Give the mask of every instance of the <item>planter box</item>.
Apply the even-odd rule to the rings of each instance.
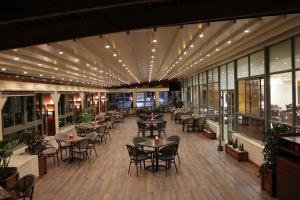
[[[269,193],[272,197],[276,197],[277,195],[276,178],[276,173],[273,171],[268,169],[260,174],[261,182],[261,189],[264,190]]]
[[[207,129],[203,129],[203,133],[207,138],[212,139],[217,139],[216,134],[215,132],[209,131]]]
[[[47,172],[47,160],[46,156],[43,155],[41,156],[38,157],[39,173],[39,176],[42,176],[46,174]]]
[[[12,188],[15,183],[19,180],[19,173],[17,172],[17,168],[13,167],[9,168],[9,173],[8,171],[9,177],[5,179],[0,179],[0,184],[4,189],[8,189]]]
[[[233,148],[227,144],[225,144],[225,152],[232,156],[234,158],[238,161],[240,162],[243,161],[248,161],[248,152],[244,151],[241,152]]]

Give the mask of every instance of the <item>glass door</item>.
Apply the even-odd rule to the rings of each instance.
[[[233,128],[234,120],[234,92],[229,90],[227,91],[221,91],[221,110],[220,108],[221,114],[221,125],[222,135],[222,139],[226,141],[230,138],[232,137]]]

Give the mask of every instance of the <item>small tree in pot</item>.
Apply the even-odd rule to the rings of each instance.
[[[276,150],[278,138],[279,134],[284,133],[291,132],[291,127],[287,125],[283,124],[276,124],[269,128],[269,129],[265,135],[264,140],[264,150],[263,148],[264,161],[265,161],[261,166],[259,170],[259,173],[261,177],[261,188],[269,193],[274,197],[276,196],[276,157],[277,153]]]
[[[79,123],[90,123],[92,121],[93,117],[91,113],[89,113],[87,109],[83,109],[81,113],[79,115]]]
[[[18,140],[2,140],[4,141],[0,141],[0,185],[6,189],[12,187],[12,186],[18,179],[18,173],[16,169],[8,167],[12,154],[13,154],[12,149],[14,147],[18,144]]]

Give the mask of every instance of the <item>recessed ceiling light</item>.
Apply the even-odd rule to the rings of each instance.
[[[151,60],[151,64],[152,63],[155,61]]]
[[[127,70],[128,68],[129,67],[124,68]]]
[[[78,60],[80,59],[75,59],[76,62],[80,61]]]
[[[105,45],[105,48],[108,48],[106,49],[110,48],[110,45]]]
[[[151,58],[154,59],[154,56],[152,54]]]
[[[52,79],[56,78],[54,77],[53,75]]]
[[[152,51],[153,52],[157,51],[153,48]]]
[[[3,68],[0,70],[5,71],[6,71],[6,68]]]
[[[204,37],[204,34],[202,32],[199,36],[200,38]]]
[[[178,61],[174,62],[177,64],[178,64]]]
[[[226,44],[231,44],[231,40],[230,40],[226,42],[228,43]]]
[[[63,51],[61,51],[57,52],[61,55],[63,54]]]
[[[179,60],[182,60],[182,57],[179,57]]]
[[[38,66],[41,66],[43,64],[39,63],[38,62]]]
[[[124,64],[121,66],[125,67],[127,65]]]
[[[44,75],[42,74],[38,75],[41,77]]]
[[[115,57],[118,55],[115,53],[112,55]]]
[[[214,50],[219,51],[219,49],[217,48]]]
[[[247,29],[243,32],[248,33],[251,31],[248,29]]]
[[[19,60],[19,58],[17,57],[12,58],[15,60]]]
[[[119,58],[118,62],[122,62],[121,58],[120,60]]]
[[[57,66],[56,68],[55,66],[54,70],[58,70]]]
[[[153,41],[151,42],[156,43],[157,41],[157,39],[153,39]]]
[[[194,44],[191,44],[190,47],[193,48],[194,46]]]
[[[274,59],[279,60],[279,58],[277,57]]]
[[[185,51],[184,54],[185,55],[188,53]]]
[[[22,73],[27,74],[27,72],[25,71]]]

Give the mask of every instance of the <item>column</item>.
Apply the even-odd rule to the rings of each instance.
[[[155,90],[155,104],[156,106],[154,107],[159,107],[160,103],[159,92],[160,94],[159,90]]]
[[[0,140],[3,140],[3,127],[2,129],[3,125],[2,114],[2,110],[7,99],[7,97],[5,96],[0,95]]]
[[[85,109],[84,104],[84,93],[82,92],[80,92],[81,104],[81,109],[83,112],[84,107]]]
[[[136,108],[137,106],[137,96],[135,90],[132,95],[133,108]]]
[[[101,93],[98,92],[97,94],[98,96],[98,113],[102,112],[101,111]]]
[[[55,134],[58,134],[59,132],[59,119],[58,108],[58,104],[60,97],[60,93],[59,93],[56,91],[52,93],[51,96],[54,103],[55,113]]]

